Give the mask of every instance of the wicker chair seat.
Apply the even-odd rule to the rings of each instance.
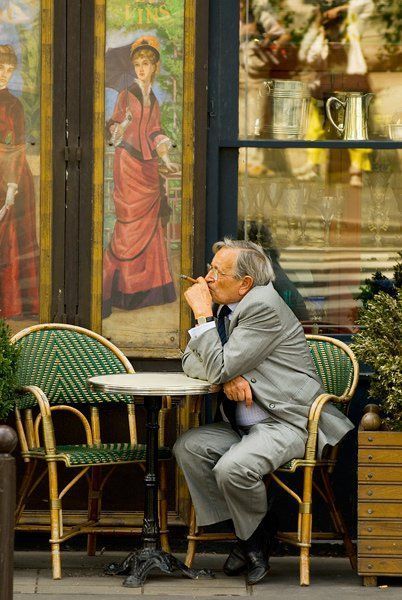
[[[130,463],[134,461],[144,462],[146,454],[146,444],[140,444],[133,445],[129,443],[103,443],[99,446],[77,445],[65,445],[57,446],[55,454],[52,459],[63,462],[68,467],[81,467],[89,465],[108,465],[126,463]],[[40,458],[44,459],[49,458],[43,447],[35,448],[23,453],[24,457]],[[158,453],[159,460],[166,460],[171,458],[172,454],[170,448],[166,447],[160,447]]]

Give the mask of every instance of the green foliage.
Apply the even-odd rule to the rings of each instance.
[[[394,272],[394,276],[393,280],[390,279],[377,270],[370,279],[365,279],[364,284],[360,286],[360,292],[356,299],[361,299],[363,307],[367,306],[368,301],[372,299],[375,295],[381,291],[388,294],[393,297],[396,297],[398,289],[402,287],[402,252],[398,252],[399,259],[393,268]]]
[[[398,288],[402,288],[402,251],[398,253],[398,254],[400,258],[394,267],[394,285]]]
[[[394,298],[383,292],[376,294],[361,310],[358,323],[362,330],[355,336],[351,346],[358,359],[373,368],[374,372],[370,386],[369,393],[370,397],[380,402],[384,415],[384,421],[388,429],[402,431],[402,293],[399,288]]]
[[[0,419],[5,419],[14,408],[17,385],[17,370],[19,351],[16,345],[10,343],[10,329],[4,320],[0,319]]]

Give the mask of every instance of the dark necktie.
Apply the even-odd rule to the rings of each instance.
[[[236,422],[236,402],[228,399],[222,390],[219,394],[220,405],[222,406],[224,413],[228,420],[234,431],[238,432],[238,428]],[[227,342],[226,323],[225,321],[227,316],[231,313],[231,309],[227,305],[223,305],[220,310],[217,319],[217,328],[219,336],[221,341],[223,347]]]

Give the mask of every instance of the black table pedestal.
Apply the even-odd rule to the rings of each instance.
[[[105,569],[105,573],[109,575],[128,575],[122,585],[126,587],[140,587],[145,581],[149,573],[156,568],[165,573],[172,573],[178,571],[191,578],[196,579],[201,576],[214,577],[212,571],[203,569],[197,570],[188,567],[172,555],[161,550],[160,545],[158,510],[158,417],[161,406],[161,398],[157,396],[149,396],[144,398],[146,413],[146,429],[147,435],[146,458],[146,473],[144,477],[145,491],[145,504],[142,537],[142,548],[129,554],[123,562],[109,564]]]
[[[105,573],[109,575],[128,575],[122,585],[126,587],[140,587],[145,581],[149,573],[154,569],[158,569],[164,573],[170,574],[176,571],[181,571],[183,575],[187,576],[192,579],[197,579],[201,576],[214,577],[212,571],[204,569],[198,570],[187,567],[184,563],[170,554],[158,549],[153,550],[146,547],[132,553],[121,563],[112,563],[106,567]]]

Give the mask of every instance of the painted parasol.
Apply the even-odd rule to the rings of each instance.
[[[120,92],[129,88],[134,81],[135,77],[135,74],[130,57],[131,44],[114,48],[110,48],[106,51],[105,60],[105,70],[106,74],[105,79],[105,86]]]

